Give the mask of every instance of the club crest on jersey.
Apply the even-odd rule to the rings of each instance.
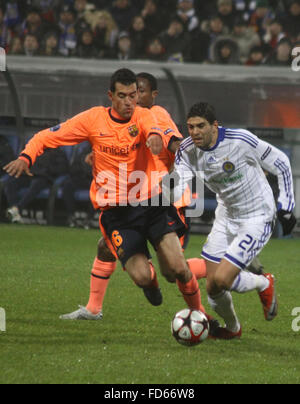
[[[235,166],[232,162],[228,161],[226,161],[223,165],[223,170],[225,173],[230,174],[234,172],[235,170]]]
[[[130,136],[135,137],[137,137],[139,133],[139,130],[136,125],[133,125],[128,128],[128,133],[129,131]]]

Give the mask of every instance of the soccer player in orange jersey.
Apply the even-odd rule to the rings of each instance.
[[[176,151],[179,149],[181,143],[184,139],[177,126],[172,119],[167,110],[160,106],[155,104],[156,97],[158,96],[158,87],[156,78],[151,74],[143,72],[137,75],[138,79],[138,83],[139,105],[145,108],[149,108],[156,118],[161,129],[163,130],[164,136],[167,146],[163,148],[160,154],[154,157],[161,178],[172,170],[174,164]],[[170,205],[169,213],[170,221],[181,219],[186,227],[184,234],[180,239],[183,249],[186,249],[189,237],[189,224],[185,215],[185,209],[191,202],[191,192],[188,186],[182,199],[175,204],[175,207]],[[188,264],[191,270],[198,280],[206,277],[206,267],[204,259],[193,258],[188,260]],[[205,311],[202,306],[202,311]]]
[[[153,75],[146,73],[141,73],[137,75],[138,89],[138,104],[144,108],[150,109],[155,116],[159,127],[163,133],[165,148],[164,146],[160,154],[154,157],[160,178],[170,171],[173,165],[176,152],[183,138],[177,127],[166,110],[160,106],[154,105],[156,97],[158,96],[157,81]],[[98,320],[102,318],[102,308],[105,295],[109,282],[111,276],[116,268],[116,259],[107,246],[103,238],[99,241],[97,256],[94,261],[93,268],[91,274],[90,291],[90,295],[88,303],[85,307],[80,306],[79,310],[59,317],[65,320]],[[188,260],[189,267],[199,280],[206,276],[206,269],[205,260],[198,258]],[[184,212],[180,204],[177,211],[172,205],[169,210],[169,223],[173,222],[177,225],[178,221],[183,221],[184,226],[185,224]],[[161,269],[168,277],[169,281],[176,281],[167,270],[165,271],[163,262],[161,262]],[[185,236],[188,235],[188,226],[185,226],[184,231],[182,238],[182,244],[184,244]],[[159,304],[161,300],[154,301],[150,300],[151,303]],[[87,161],[92,163],[91,155],[89,155]],[[201,311],[205,310],[201,304]],[[147,290],[144,290],[147,298]]]
[[[9,175],[18,177],[23,174],[31,175],[30,168],[46,148],[54,148],[65,145],[73,145],[86,141],[90,141],[93,152],[93,181],[91,189],[91,199],[95,207],[101,210],[100,227],[105,238],[106,243],[115,257],[119,259],[133,281],[144,290],[147,297],[157,303],[161,303],[161,295],[155,271],[149,263],[147,241],[151,242],[155,248],[160,262],[164,262],[164,274],[166,278],[175,278],[178,286],[188,306],[193,309],[200,309],[201,304],[199,287],[196,278],[191,272],[184,258],[178,237],[168,222],[168,207],[151,206],[151,198],[158,193],[157,181],[152,181],[152,173],[156,171],[156,164],[153,155],[159,155],[163,146],[163,133],[151,111],[136,105],[138,97],[136,75],[128,69],[121,69],[113,74],[108,94],[112,104],[111,108],[96,107],[82,113],[62,124],[50,129],[39,132],[31,139],[18,159],[3,167]]]

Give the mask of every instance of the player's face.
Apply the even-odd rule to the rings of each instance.
[[[145,79],[138,79],[138,103],[141,107],[146,108],[150,108],[153,106],[155,99],[157,95],[157,91],[152,91],[150,85],[149,81]]]
[[[204,118],[200,117],[192,117],[188,119],[187,123],[189,134],[192,138],[196,146],[205,149],[210,149],[216,144],[218,136],[218,121],[214,122],[212,125]]]
[[[109,91],[108,95],[112,102],[112,107],[118,114],[122,118],[127,120],[131,118],[133,114],[137,104],[138,95],[137,94],[137,88],[136,83],[127,86],[120,83],[116,83],[115,92]]]

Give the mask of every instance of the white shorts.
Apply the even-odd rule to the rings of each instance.
[[[241,221],[233,220],[218,216],[215,221],[211,232],[208,237],[207,241],[203,248],[202,255],[203,258],[211,262],[220,263],[223,258],[230,262],[237,267],[242,270],[249,266],[255,257],[259,254],[270,239],[274,228],[274,222],[269,222],[265,221],[263,216]]]

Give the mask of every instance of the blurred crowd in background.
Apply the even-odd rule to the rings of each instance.
[[[169,61],[175,62],[256,65],[289,66],[292,61],[292,48],[300,46],[300,0],[0,0],[0,45],[9,55],[76,57],[94,59]]]

